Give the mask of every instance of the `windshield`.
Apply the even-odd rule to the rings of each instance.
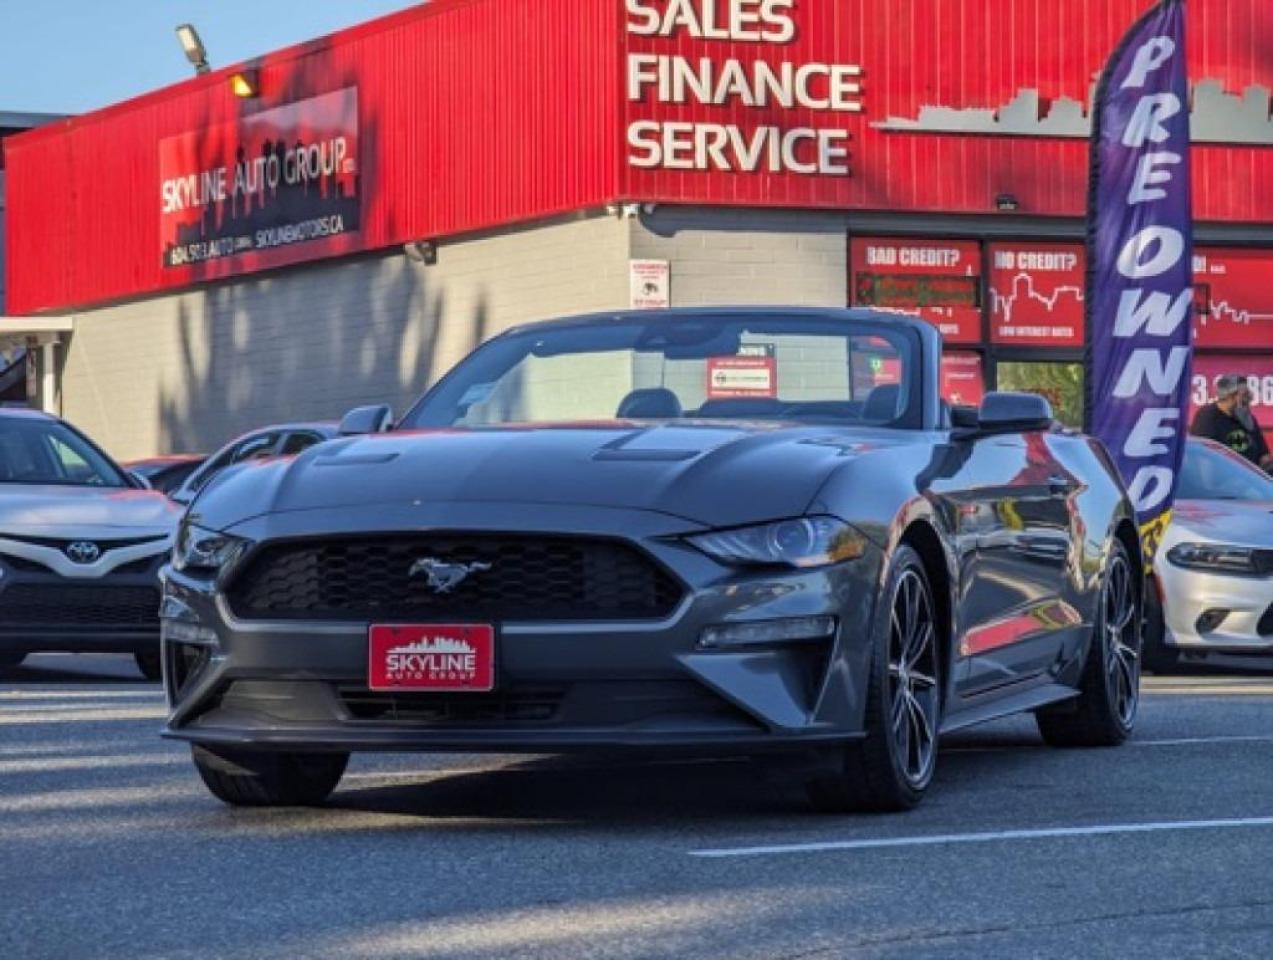
[[[1177,496],[1182,499],[1207,499],[1256,501],[1273,500],[1273,479],[1236,454],[1199,442],[1191,442],[1187,444]]]
[[[0,483],[34,485],[88,486],[122,488],[131,486],[126,477],[113,463],[73,430],[58,421],[3,416],[0,420]]]
[[[920,427],[919,338],[905,326],[819,317],[750,314],[652,319],[648,322],[625,319],[534,329],[498,338],[472,354],[403,418],[400,428],[476,428],[513,424],[678,419],[828,421],[899,427]]]

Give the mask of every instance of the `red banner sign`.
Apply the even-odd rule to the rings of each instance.
[[[985,385],[982,358],[978,353],[961,351],[945,352],[941,362],[941,396],[949,403],[956,406],[980,406],[985,394]]]
[[[164,267],[180,267],[301,244],[323,245],[360,229],[357,89],[352,87],[243,117],[238,123],[193,131],[160,141],[159,152],[162,256]]]
[[[1081,347],[1084,342],[1084,298],[1086,259],[1083,247],[1078,244],[1037,244],[991,244],[989,292],[992,325],[991,342],[1004,345]]]
[[[1195,284],[1195,347],[1228,347],[1273,349],[1273,258],[1273,251],[1244,249],[1198,248],[1194,258]]]
[[[940,329],[946,341],[954,343],[978,343],[981,338],[981,256],[979,243],[971,241],[950,241],[932,242],[864,237],[851,242],[851,301],[853,305],[916,314],[930,321]]]

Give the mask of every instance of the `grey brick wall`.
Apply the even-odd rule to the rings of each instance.
[[[386,256],[314,265],[79,314],[66,354],[63,379],[63,414],[123,460],[165,452],[210,450],[235,434],[272,421],[338,418],[346,409],[362,403],[391,402],[400,412],[429,384],[477,344],[511,325],[566,314],[619,307],[627,304],[627,225],[610,217],[592,217],[441,245],[434,266],[412,263],[399,250]]]
[[[268,422],[336,418],[355,404],[389,402],[400,412],[427,386],[479,343],[514,324],[574,313],[627,307],[629,259],[671,260],[673,305],[767,304],[844,305],[847,281],[846,222],[836,214],[690,207],[663,207],[632,221],[598,214],[440,244],[436,265],[413,263],[398,250],[379,256],[316,264],[79,314],[65,355],[62,412],[120,458],[213,449],[229,437]],[[798,345],[778,351],[783,395],[815,395],[844,374],[840,365],[825,358],[801,362]],[[562,376],[532,377],[518,403],[539,417],[556,415]],[[643,376],[639,370],[608,370],[594,384],[597,407],[607,407]],[[703,370],[681,370],[687,393],[702,392]],[[568,390],[586,389],[572,375]]]
[[[632,258],[669,260],[672,264],[672,301],[674,306],[737,304],[783,304],[844,307],[847,296],[847,225],[844,217],[835,213],[661,206],[652,213],[632,222]]]

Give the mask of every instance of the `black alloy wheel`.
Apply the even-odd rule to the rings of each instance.
[[[907,568],[900,579],[894,599],[890,629],[889,676],[890,730],[896,753],[909,784],[922,788],[930,780],[936,757],[939,704],[936,662],[936,631],[931,597],[922,569]]]
[[[1142,650],[1142,577],[1136,574],[1127,549],[1116,539],[1110,549],[1089,651],[1080,682],[1080,693],[1076,699],[1037,711],[1036,720],[1044,740],[1053,746],[1118,746],[1132,734],[1139,706]]]
[[[812,780],[807,787],[814,807],[830,812],[860,811],[891,812],[913,809],[923,798],[936,769],[942,706],[940,633],[931,586],[918,554],[906,544],[898,548],[876,616],[875,653],[866,692],[866,736],[841,748],[834,774]]]

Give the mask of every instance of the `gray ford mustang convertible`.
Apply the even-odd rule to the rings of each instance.
[[[232,468],[202,492],[187,514],[166,578],[162,613],[170,736],[191,742],[196,766],[212,793],[233,805],[317,804],[336,787],[351,751],[534,751],[629,747],[784,756],[820,809],[906,809],[920,801],[935,773],[939,734],[1012,713],[1033,710],[1045,741],[1059,745],[1115,745],[1130,735],[1138,705],[1142,567],[1131,507],[1102,446],[1054,426],[1047,402],[1031,395],[989,394],[980,409],[948,408],[939,397],[940,336],[922,321],[866,312],[768,308],[601,315],[512,329],[474,351],[386,433],[387,407],[352,411],[339,438],[290,458]]]

